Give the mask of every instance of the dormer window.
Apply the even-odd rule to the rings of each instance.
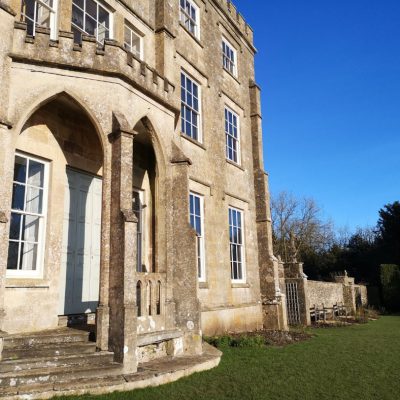
[[[132,28],[129,25],[125,24],[124,29],[124,48],[128,51],[135,55],[138,59],[143,60],[143,39],[141,35],[139,34]]]
[[[50,35],[51,39],[56,39],[56,24],[57,0],[23,0],[21,10],[21,20],[27,24],[27,31],[28,35],[35,36],[35,32],[37,27],[44,27],[50,29]]]
[[[72,5],[72,30],[74,34],[74,43],[81,43],[82,34],[90,35],[95,37],[98,43],[103,44],[105,39],[109,39],[112,37],[111,33],[112,13],[99,3],[93,0],[73,0]]]
[[[180,22],[187,30],[190,33],[198,39],[200,38],[199,12],[199,8],[193,1],[189,0],[180,0]]]

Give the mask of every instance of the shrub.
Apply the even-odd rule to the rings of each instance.
[[[400,311],[400,267],[396,265],[392,264],[385,264],[381,265],[381,269],[380,273],[382,290],[383,300],[385,306],[388,310],[393,311]]]
[[[261,347],[265,346],[265,339],[260,335],[237,335],[233,336],[227,335],[222,336],[204,337],[204,340],[208,343],[218,348],[225,347],[239,347],[243,348],[256,347]]]

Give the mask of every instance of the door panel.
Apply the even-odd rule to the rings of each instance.
[[[99,288],[101,217],[101,203],[102,181],[97,177],[67,169],[67,175],[65,191],[63,235],[60,298],[59,314],[63,315],[94,312],[98,304]]]

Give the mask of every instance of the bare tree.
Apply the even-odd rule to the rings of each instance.
[[[281,256],[282,260],[286,262],[298,259],[303,251],[310,249],[317,251],[329,248],[334,242],[333,225],[331,221],[323,222],[321,218],[321,210],[313,199],[309,198],[296,199],[293,195],[286,192],[281,192],[271,200],[272,221],[274,241],[275,253]]]

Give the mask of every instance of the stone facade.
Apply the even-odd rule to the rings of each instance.
[[[98,349],[114,351],[116,360],[122,362],[127,373],[134,371],[139,357],[146,353],[135,351],[144,343],[151,345],[144,337],[160,332],[172,353],[199,354],[202,350],[200,335],[257,329],[261,327],[287,329],[282,267],[273,255],[268,182],[263,166],[260,91],[255,82],[253,32],[230,2],[225,0],[191,0],[197,8],[197,23],[200,34],[196,37],[180,19],[180,2],[176,0],[107,1],[99,3],[109,11],[109,38],[104,40],[84,33],[78,42],[71,31],[72,0],[58,2],[57,14],[51,27],[37,26],[32,36],[28,19],[22,14],[20,0],[0,0],[0,329],[10,333],[34,331],[56,327],[67,309],[96,314]],[[30,255],[24,253],[21,236],[17,240],[18,266],[9,250],[9,239],[17,217],[31,206],[25,204],[22,211],[11,205],[19,183],[13,183],[15,154],[28,163],[42,162],[45,179],[40,218],[40,240],[26,226],[20,229],[36,237]],[[183,133],[181,127],[181,71],[199,86],[201,140],[195,140]],[[231,279],[230,244],[228,212],[230,206],[242,211],[243,276],[240,282]],[[196,232],[189,223],[189,192],[203,197],[205,279],[198,283],[198,249]],[[227,161],[224,112],[227,106],[239,120],[240,149],[238,162]],[[124,24],[128,25],[141,37],[142,47],[141,59],[124,48]],[[222,38],[235,49],[235,74],[222,67]],[[72,190],[76,190],[81,206],[74,210]],[[71,273],[69,265],[79,258],[81,267]],[[140,196],[140,215],[132,205]],[[34,266],[28,275],[25,265],[33,259]],[[24,203],[39,204],[26,194]],[[78,234],[70,231],[74,219]]]

